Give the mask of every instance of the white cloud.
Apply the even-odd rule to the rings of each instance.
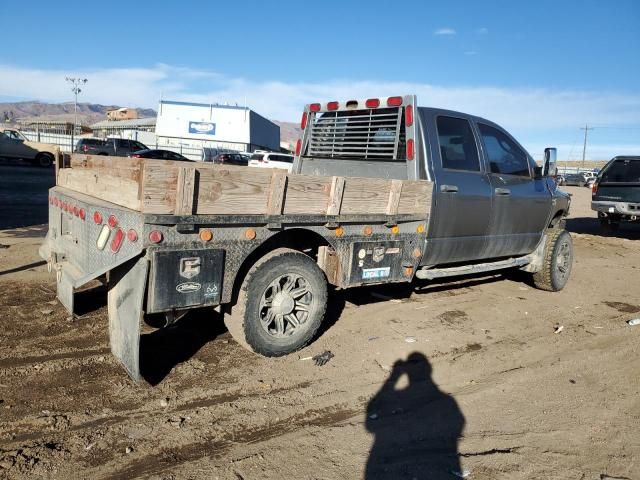
[[[477,51],[473,50],[468,50],[470,51],[466,51],[465,50],[464,55],[472,56],[477,54]]]
[[[488,34],[489,31],[488,28],[484,27],[482,27],[477,29],[476,28],[475,33],[482,35],[487,34]]]
[[[446,28],[442,28],[436,29],[433,33],[435,34],[433,35],[451,36],[456,35],[456,30],[447,27]]]
[[[70,70],[46,70],[0,65],[0,91],[3,96],[59,102],[70,101],[74,98],[64,76],[76,76],[90,79],[80,96],[80,101],[97,103],[156,108],[161,95],[164,99],[212,103],[246,104],[268,118],[289,121],[298,121],[304,105],[316,101],[340,100],[416,93],[420,105],[463,111],[490,119],[510,130],[527,146],[526,139],[550,139],[559,143],[574,140],[578,127],[586,123],[599,125],[640,126],[640,94],[614,92],[540,88],[513,88],[482,86],[447,86],[408,82],[393,82],[338,79],[328,82],[287,82],[275,80],[251,80],[228,76],[215,72],[161,64],[148,68],[125,68]],[[605,137],[598,137],[601,145],[609,143]]]

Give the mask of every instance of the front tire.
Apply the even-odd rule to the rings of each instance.
[[[249,347],[252,351],[268,357],[283,356],[305,347],[314,337],[324,318],[327,300],[327,283],[324,274],[311,257],[297,251],[283,248],[275,250],[264,257],[251,268],[242,285],[237,304],[233,308],[233,313],[224,319],[231,334],[242,346]]]
[[[570,234],[566,230],[560,229],[548,229],[546,242],[544,250],[543,266],[541,270],[533,274],[533,280],[536,287],[543,290],[556,292],[562,290],[569,279],[572,267],[573,257],[573,248]]]

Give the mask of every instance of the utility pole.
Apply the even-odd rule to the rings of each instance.
[[[579,128],[584,130],[584,141],[583,146],[582,163],[581,168],[584,168],[586,153],[587,139],[588,131],[595,129],[592,127],[588,127],[588,124],[585,124],[585,127],[583,127]]]
[[[74,107],[74,124],[73,133],[75,133],[77,126],[77,115],[78,95],[82,91],[80,87],[88,82],[88,79],[84,78],[85,79],[70,77],[66,77],[66,81],[72,85],[71,91],[75,94]]]

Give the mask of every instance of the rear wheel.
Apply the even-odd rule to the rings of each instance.
[[[39,153],[35,158],[36,163],[40,166],[43,167],[49,167],[53,165],[54,159],[53,155],[52,155],[48,153]]]
[[[573,250],[571,236],[566,230],[560,229],[548,229],[544,251],[544,255],[542,269],[533,275],[534,285],[540,289],[550,291],[558,291],[563,289],[569,279],[572,267],[573,257]]]
[[[244,281],[236,304],[231,315],[225,316],[225,322],[232,336],[242,345],[264,356],[274,357],[289,354],[306,346],[314,337],[324,317],[327,299],[327,284],[323,273],[314,261],[308,256],[292,249],[277,249],[266,256],[250,269]]]

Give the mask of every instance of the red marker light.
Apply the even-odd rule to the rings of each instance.
[[[313,112],[317,112],[320,111],[321,107],[322,106],[318,103],[317,103],[310,104],[309,109],[309,110]]]
[[[327,102],[327,109],[333,111],[333,110],[337,110],[339,108],[339,104],[337,101]]]
[[[401,96],[395,96],[393,97],[389,97],[387,100],[387,105],[390,106],[401,106],[403,101]]]
[[[118,220],[117,219],[114,215],[110,215],[108,218],[108,224],[111,228],[115,228],[118,224]]]
[[[160,231],[154,230],[149,233],[149,240],[153,243],[159,243],[162,241],[163,237],[162,233]]]
[[[410,138],[407,142],[406,147],[406,152],[407,160],[414,160],[415,153],[414,140]]]
[[[303,112],[300,125],[300,127],[303,131],[305,129],[307,121],[307,113],[305,112]]]
[[[114,238],[112,240],[110,247],[113,253],[117,253],[119,250],[123,242],[124,237],[124,233],[122,229],[118,228],[115,232]]]
[[[300,156],[301,150],[301,139],[298,139],[296,143],[295,154],[296,156]]]
[[[130,229],[127,233],[127,237],[130,242],[136,242],[138,238],[137,232],[133,229]]]
[[[81,220],[85,220],[86,218],[86,212],[84,208],[80,208],[79,212],[79,216]]]
[[[408,128],[409,127],[413,125],[413,109],[412,105],[409,105],[405,107],[405,124]]]
[[[99,213],[101,212],[95,211],[93,215],[93,219],[94,223],[98,225],[102,224],[103,219],[101,214]]]
[[[376,98],[374,98],[366,100],[365,104],[367,108],[375,108],[379,107],[380,103],[380,100]]]

